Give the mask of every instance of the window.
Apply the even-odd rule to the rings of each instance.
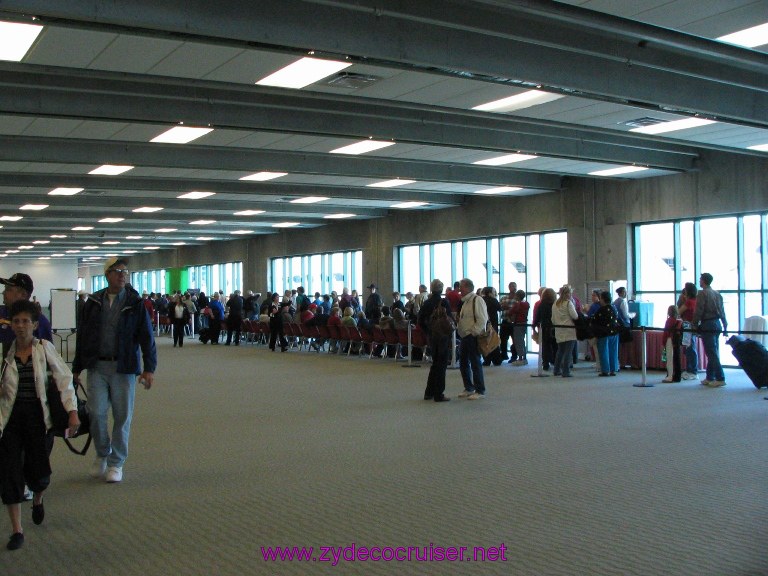
[[[188,267],[188,282],[189,288],[198,290],[208,295],[222,290],[227,296],[237,290],[243,291],[242,268],[242,262],[230,262],[226,263],[192,266]]]
[[[279,258],[270,259],[271,289],[280,293],[303,286],[306,293],[312,295],[316,292],[323,294],[330,294],[333,290],[340,294],[345,287],[362,293],[362,251],[357,251],[304,255]]]
[[[636,272],[634,288],[635,299],[653,303],[652,323],[653,327],[663,327],[668,306],[675,303],[685,283],[692,282],[697,285],[700,273],[709,272],[714,276],[713,286],[723,297],[726,316],[732,331],[743,327],[746,317],[768,314],[768,256],[765,245],[768,214],[749,214],[733,216],[648,224],[639,224],[634,227],[634,257]],[[723,339],[720,346],[721,360],[726,364],[737,365]]]

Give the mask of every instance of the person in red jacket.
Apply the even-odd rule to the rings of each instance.
[[[527,365],[527,349],[526,345],[527,327],[530,305],[525,299],[527,294],[522,290],[518,290],[515,294],[515,300],[512,304],[509,311],[509,317],[513,324],[512,333],[515,352],[517,358],[511,357],[508,362],[516,366]]]

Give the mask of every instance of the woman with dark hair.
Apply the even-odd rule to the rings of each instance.
[[[21,299],[10,306],[9,315],[12,329],[16,337],[3,363],[0,382],[0,494],[10,516],[13,533],[6,547],[10,550],[16,550],[24,544],[20,505],[24,500],[25,482],[33,492],[32,520],[37,525],[44,521],[43,493],[49,485],[51,472],[47,441],[48,430],[53,426],[47,398],[47,372],[49,371],[69,415],[68,426],[69,433],[74,436],[80,426],[72,372],[51,343],[34,337],[33,333],[38,324],[39,313],[34,303]]]
[[[499,314],[501,311],[501,306],[499,301],[496,297],[496,290],[492,287],[486,287],[482,289],[481,295],[486,304],[489,320],[495,331],[499,333]],[[490,366],[492,362],[496,366],[500,366],[503,360],[501,350],[498,346],[497,349],[493,350],[488,356],[484,357],[483,366]]]
[[[542,293],[540,303],[535,309],[533,321],[534,333],[538,335],[539,342],[542,359],[542,369],[548,371],[555,360],[557,348],[552,320],[552,308],[557,298],[556,292],[551,288],[545,288]]]
[[[615,376],[619,368],[619,322],[616,310],[611,301],[611,293],[603,290],[600,294],[600,302],[601,306],[593,316],[591,324],[593,332],[597,339],[597,346],[600,365],[600,371],[599,376]]]
[[[697,286],[688,281],[685,285],[677,304],[684,331],[692,328],[693,317],[696,309],[696,299],[698,292]],[[692,380],[697,379],[698,364],[697,343],[697,337],[692,331],[683,333],[682,339],[686,363],[686,371],[682,373],[682,380]]]
[[[178,346],[183,347],[185,327],[189,324],[190,318],[190,314],[189,310],[182,300],[180,294],[174,294],[172,302],[168,309],[169,315],[173,328],[173,335],[174,347]]]
[[[290,299],[283,306],[280,301],[280,294],[276,291],[272,296],[272,300],[269,309],[269,322],[270,332],[269,349],[274,352],[279,338],[279,345],[282,352],[286,351],[288,345],[283,332],[283,318],[282,314],[284,310],[289,309],[290,305]]]

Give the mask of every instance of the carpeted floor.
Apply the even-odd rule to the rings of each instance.
[[[45,500],[47,516],[42,527],[31,524],[30,504],[24,505],[25,546],[15,553],[0,549],[0,573],[19,576],[94,575],[407,574],[768,576],[768,469],[764,463],[768,436],[768,403],[740,370],[727,371],[728,387],[710,390],[693,381],[638,389],[639,372],[623,372],[616,378],[598,378],[588,363],[577,364],[574,378],[531,378],[536,366],[486,368],[487,399],[473,402],[455,398],[461,387],[459,371],[448,373],[449,404],[422,401],[428,368],[406,368],[392,360],[350,358],[303,352],[272,353],[263,347],[203,346],[189,339],[184,349],[173,349],[168,338],[161,338],[155,388],[138,390],[130,454],[122,484],[108,485],[86,476],[94,453],[80,459],[58,443],[53,456],[54,478]],[[314,547],[312,561],[265,562],[261,549],[268,547]],[[380,548],[385,556],[403,557],[412,546],[411,561],[360,559],[361,547]],[[325,547],[334,547],[349,556],[355,546],[358,561],[337,560]],[[441,551],[449,555],[466,546],[464,561],[439,560]],[[474,546],[486,548],[486,562],[473,558]],[[664,375],[653,371],[648,379],[658,383]]]

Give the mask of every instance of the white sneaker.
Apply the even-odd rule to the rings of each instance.
[[[523,366],[528,364],[528,361],[526,360],[518,360],[512,363],[515,366]]]
[[[683,372],[681,376],[683,380],[694,380],[698,378],[695,374],[688,372]]]
[[[467,398],[471,395],[475,393],[467,390],[464,390],[457,395],[460,398]]]
[[[116,483],[122,481],[122,468],[114,466],[110,466],[107,470],[106,475],[106,482],[111,483]]]
[[[486,395],[475,392],[467,396],[467,400],[473,400],[484,399]]]
[[[106,472],[107,468],[107,461],[106,457],[99,457],[97,456],[94,460],[90,468],[89,473],[91,477],[96,478],[100,478],[104,476]]]

